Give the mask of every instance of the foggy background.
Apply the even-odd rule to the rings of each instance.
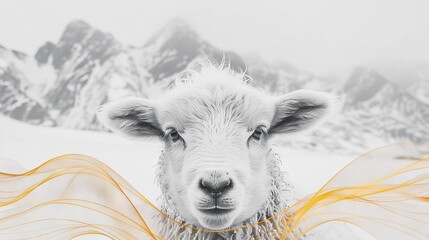
[[[183,70],[191,68],[204,59],[219,61],[225,56],[236,70],[246,69],[257,86],[275,94],[281,94],[299,89],[307,89],[329,92],[341,98],[342,104],[330,120],[313,131],[279,139],[286,156],[285,167],[304,190],[313,191],[351,159],[369,150],[386,144],[404,141],[429,141],[429,14],[429,2],[424,0],[406,1],[381,0],[377,1],[231,1],[91,1],[77,0],[73,1],[41,0],[37,1],[3,0],[0,4],[0,157],[0,167],[10,160],[18,163],[13,169],[29,169],[52,157],[67,153],[84,153],[107,163],[135,185],[146,181],[145,189],[152,189],[153,167],[161,144],[132,142],[107,133],[94,116],[97,107],[106,102],[128,96],[152,97],[161,94]],[[312,176],[311,182],[301,176]]]
[[[358,64],[388,59],[402,61],[429,61],[429,18],[428,14],[429,4],[426,0],[407,1],[403,0],[353,1],[330,0],[324,1],[247,1],[243,0],[229,1],[225,0],[204,2],[196,0],[188,1],[144,1],[134,0],[114,1],[86,0],[67,1],[45,0],[38,1],[6,0],[1,2],[0,15],[1,43],[6,46],[33,55],[45,41],[56,42],[67,24],[76,19],[82,19],[97,28],[113,34],[121,43],[136,46],[141,46],[173,17],[179,17],[190,23],[202,37],[221,49],[232,49],[238,52],[254,52],[271,61],[280,60],[291,62],[298,67],[318,74],[337,73],[347,70]]]

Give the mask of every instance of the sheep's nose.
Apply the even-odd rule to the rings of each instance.
[[[220,181],[210,181],[205,179],[201,179],[199,185],[200,189],[201,189],[208,194],[212,195],[214,197],[218,197],[223,193],[232,188],[233,184],[231,179],[227,179]]]

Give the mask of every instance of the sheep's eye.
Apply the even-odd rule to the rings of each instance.
[[[173,142],[177,142],[177,141],[181,140],[181,137],[177,131],[178,130],[172,129],[170,129],[168,134],[171,139]]]
[[[251,137],[257,140],[261,140],[260,139],[264,132],[263,126],[258,126],[253,133]]]

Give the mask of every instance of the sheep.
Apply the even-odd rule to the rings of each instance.
[[[300,90],[279,96],[272,96],[252,86],[250,78],[243,73],[234,72],[226,66],[205,66],[199,71],[188,71],[176,80],[175,85],[163,95],[155,99],[148,99],[129,97],[108,103],[100,107],[98,118],[109,129],[116,133],[135,140],[144,140],[150,138],[157,138],[164,142],[164,150],[158,162],[157,181],[162,193],[158,200],[162,211],[172,218],[200,229],[221,230],[254,223],[269,218],[287,207],[296,200],[292,185],[285,172],[280,171],[280,157],[276,150],[274,136],[297,132],[309,128],[329,113],[333,99],[329,94],[304,90]],[[251,239],[256,236],[262,239],[279,238],[278,232],[273,232],[276,222],[269,222],[262,226],[222,233],[208,232],[200,230],[190,231],[183,229],[165,218],[160,220],[162,226],[161,235],[167,239]]]

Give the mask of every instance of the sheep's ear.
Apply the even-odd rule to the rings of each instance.
[[[97,115],[98,118],[103,125],[114,132],[129,138],[138,140],[150,137],[159,137],[163,136],[163,132],[157,119],[155,107],[153,105],[149,100],[141,98],[131,97],[107,103],[99,107]]]
[[[271,133],[284,133],[295,132],[306,129],[313,125],[330,111],[333,102],[335,102],[334,97],[329,94],[325,93],[306,90],[299,90],[280,96],[275,99],[275,113],[269,131]]]

